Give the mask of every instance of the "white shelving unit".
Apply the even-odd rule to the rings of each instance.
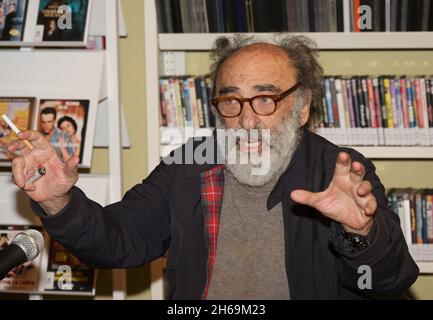
[[[186,34],[158,34],[156,7],[154,1],[145,0],[145,34],[146,68],[145,72],[147,93],[146,97],[147,113],[148,159],[149,173],[158,165],[160,158],[167,155],[173,150],[181,146],[178,141],[168,144],[161,143],[161,136],[165,129],[159,127],[159,104],[159,51],[209,51],[217,38],[221,36],[228,36],[233,35],[228,33]],[[433,32],[376,32],[354,33],[349,32],[333,33],[328,32],[324,33],[301,33],[316,42],[320,50],[400,50],[423,49],[433,49]],[[382,146],[378,147],[350,146],[369,158],[374,159],[433,159],[433,147],[400,147]],[[152,264],[151,270],[152,278],[151,290],[153,299],[162,299],[163,294],[162,271],[162,261],[158,260]],[[433,262],[418,262],[421,272],[427,274],[433,274]],[[256,33],[255,35],[264,40],[271,40],[275,35],[264,33]]]
[[[423,274],[433,274],[433,263],[431,262],[422,262],[418,261],[417,264],[420,270],[420,273]]]
[[[41,225],[40,219],[32,213],[27,195],[12,184],[10,174],[2,173],[0,176],[0,187],[2,191],[0,194],[0,206],[2,213],[1,220],[1,224],[8,225]],[[81,175],[77,184],[89,197],[100,204],[105,205],[109,203],[108,194],[108,185],[109,181],[106,175]],[[30,299],[37,300],[41,300],[44,295],[91,296],[95,294],[95,285],[92,292],[87,293],[73,292],[49,292],[45,291],[45,284],[48,283],[48,275],[45,269],[40,269],[39,273],[38,288],[34,291],[30,292],[18,291],[10,291],[14,293],[30,294]],[[47,245],[41,253],[41,266],[46,266],[48,262],[48,248]]]
[[[0,68],[11,76],[0,79],[0,96],[31,96],[47,98],[87,99],[91,101],[91,110],[95,119],[97,114],[106,115],[106,124],[99,123],[97,127],[105,129],[109,139],[97,138],[98,146],[109,146],[109,175],[81,175],[78,184],[86,193],[90,197],[102,205],[120,201],[122,194],[121,136],[125,146],[129,145],[129,141],[121,113],[119,87],[119,50],[118,46],[119,28],[126,35],[123,19],[119,19],[119,13],[120,3],[116,0],[93,0],[91,14],[96,19],[90,19],[90,29],[96,30],[95,35],[106,35],[106,50],[42,49],[29,48],[0,50]],[[4,173],[0,175],[0,207],[2,224],[36,225],[41,223],[32,213],[28,205],[28,198],[14,187],[11,182],[11,174]],[[113,270],[113,299],[126,299],[126,274],[124,270]],[[87,143],[93,144],[95,136],[94,128],[86,133]],[[32,293],[31,299],[41,299],[44,293],[41,286],[38,291]],[[23,47],[31,46],[31,43],[20,43]],[[105,108],[102,113],[98,108]]]
[[[301,33],[315,41],[321,50],[355,50],[378,49],[433,49],[433,32],[372,32],[358,33],[342,32],[338,33],[324,32],[318,32],[314,33]],[[229,36],[234,34],[227,33],[197,34],[192,33],[190,34],[159,34],[159,46],[160,50],[175,51],[209,51],[214,41],[221,36]],[[254,33],[263,40],[270,40],[275,36],[265,33]]]

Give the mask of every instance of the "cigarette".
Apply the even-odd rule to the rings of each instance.
[[[39,164],[38,165],[38,166],[33,169],[28,173],[26,177],[26,181],[31,184],[33,184],[41,178],[46,174],[46,169],[43,165]]]
[[[20,132],[20,131],[15,125],[8,117],[5,113],[2,117],[3,119],[12,130],[18,135]],[[23,141],[27,147],[31,150],[35,149],[34,148],[34,146],[27,140],[23,140]]]

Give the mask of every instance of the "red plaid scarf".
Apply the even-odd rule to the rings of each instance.
[[[222,165],[214,168],[201,174],[201,196],[204,215],[204,221],[206,241],[208,245],[207,279],[205,289],[202,296],[203,300],[207,299],[208,292],[216,256],[218,232],[219,231],[220,215],[224,190],[224,166]]]

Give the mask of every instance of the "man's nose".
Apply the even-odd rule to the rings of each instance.
[[[240,116],[241,117],[240,121],[242,125],[243,128],[248,130],[253,129],[255,129],[257,124],[257,114],[253,111],[252,107],[249,102],[244,102],[243,108],[242,112]]]

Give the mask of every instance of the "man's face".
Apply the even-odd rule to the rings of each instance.
[[[216,81],[216,96],[233,96],[241,98],[250,98],[257,95],[261,95],[265,94],[272,95],[280,94],[296,84],[296,72],[285,52],[277,46],[266,44],[256,44],[240,50],[224,62],[220,69]],[[224,120],[226,127],[234,129],[270,129],[271,131],[277,128],[289,117],[294,98],[293,93],[278,103],[276,113],[270,116],[262,116],[255,114],[250,105],[246,102],[240,116],[236,118],[225,118]],[[308,121],[308,112],[303,113],[302,126]]]
[[[15,11],[15,5],[14,4],[10,4],[8,8],[8,13],[11,13]]]
[[[46,135],[50,134],[54,129],[55,125],[55,118],[53,114],[45,114],[41,115],[41,128],[42,132]]]
[[[254,129],[270,129],[270,142],[260,136],[256,139],[244,135],[237,142],[236,149],[239,154],[261,154],[265,148],[270,151],[270,169],[266,174],[259,176],[253,176],[251,171],[257,165],[251,162],[247,164],[226,164],[227,169],[242,183],[252,186],[259,186],[269,182],[284,170],[290,161],[291,157],[297,146],[300,136],[300,128],[308,121],[309,111],[309,104],[300,105],[303,101],[293,93],[278,103],[276,112],[268,117],[255,114],[249,103],[244,103],[242,112],[237,118],[225,118],[217,117],[217,128],[228,128],[236,130],[243,129],[247,131]],[[289,61],[287,54],[279,47],[268,44],[256,44],[240,50],[225,61],[219,71],[216,81],[216,97],[222,97],[233,96],[239,98],[249,98],[259,95],[279,95],[296,84],[296,71]]]

